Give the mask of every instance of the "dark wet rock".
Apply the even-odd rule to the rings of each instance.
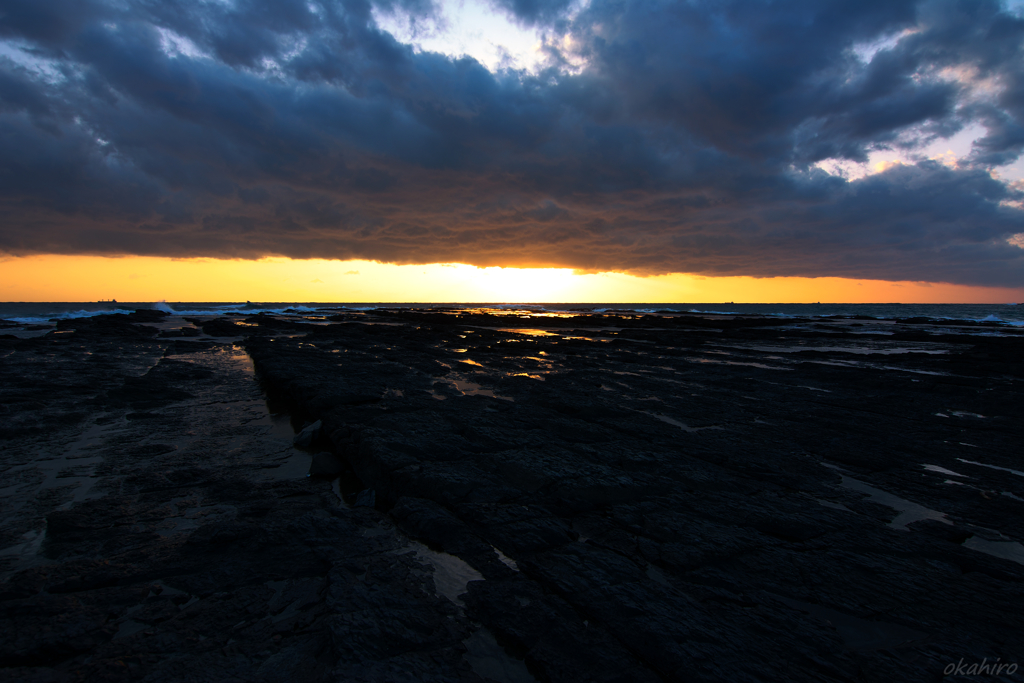
[[[269,421],[257,386],[219,346],[199,345],[177,359],[175,347],[88,342],[88,353],[66,354],[76,343],[39,338],[24,346],[24,360],[0,367],[5,376],[0,389],[16,420],[29,411],[67,409],[83,396],[101,400],[110,391],[123,398],[92,419],[14,436],[0,452],[10,485],[4,503],[13,503],[0,528],[7,552],[0,561],[0,676],[7,680],[100,680],[146,675],[151,680],[328,680],[340,656],[333,648],[328,619],[367,613],[358,596],[369,577],[358,579],[345,568],[375,571],[373,594],[397,593],[439,626],[447,625],[452,603],[435,595],[428,566],[412,557],[402,560],[419,582],[408,584],[408,574],[388,573],[396,554],[409,544],[382,514],[371,508],[341,509],[328,483],[305,478],[301,469],[286,480],[263,476],[262,463],[292,449],[290,437],[276,441],[268,437]],[[470,627],[464,621],[441,638],[413,633],[393,660],[414,679],[430,679],[442,659],[467,680],[476,680],[460,656]],[[85,379],[82,394],[73,394],[60,384],[75,376]],[[124,396],[138,377],[148,380],[151,391]],[[161,408],[131,411],[122,403],[161,403]],[[15,391],[25,392],[38,386],[17,403]],[[48,402],[31,409],[36,395]],[[383,620],[403,614],[382,611]],[[359,661],[370,669],[384,663]],[[35,473],[56,472],[56,480]]]
[[[277,317],[266,313],[260,313],[245,318],[245,324],[251,326],[257,326],[261,332],[279,331],[282,332],[306,332],[315,330],[317,326],[310,323],[300,322],[290,319]]]
[[[941,541],[957,544],[961,544],[973,535],[971,531],[955,525],[945,523],[932,519],[925,519],[913,523],[907,527],[919,534]]]
[[[79,337],[117,337],[141,340],[157,335],[160,330],[148,324],[162,322],[170,314],[154,309],[139,309],[130,314],[120,313],[79,318],[57,320],[56,331],[49,334],[73,332]]]
[[[936,459],[936,444],[967,436],[947,430],[933,415],[949,400],[989,416],[972,424],[971,445],[1004,443],[995,433],[985,431],[993,416],[982,412],[988,390],[1007,391],[1006,379],[894,373],[901,367],[932,372],[952,360],[916,352],[900,356],[862,353],[863,359],[889,367],[842,367],[836,351],[802,351],[779,359],[725,346],[725,358],[704,352],[703,343],[728,344],[719,332],[684,340],[621,320],[630,337],[612,343],[531,339],[532,354],[544,349],[557,371],[542,370],[544,382],[458,363],[453,381],[422,375],[457,324],[478,326],[456,342],[468,359],[495,366],[508,373],[537,373],[535,355],[501,351],[498,341],[510,335],[478,329],[492,323],[487,316],[384,314],[411,321],[420,329],[329,326],[310,334],[300,355],[285,345],[249,343],[259,369],[275,377],[272,391],[310,418],[321,417],[337,451],[392,506],[392,514],[408,533],[471,563],[490,579],[509,580],[493,570],[498,550],[516,562],[522,583],[556,597],[589,624],[596,624],[633,658],[635,669],[667,678],[843,678],[851,668],[883,671],[890,663],[884,649],[912,649],[929,663],[917,669],[895,664],[902,677],[925,677],[940,669],[964,627],[944,617],[937,603],[927,619],[877,627],[887,633],[928,633],[930,646],[918,639],[858,651],[852,659],[825,621],[788,603],[758,594],[769,583],[779,587],[774,594],[811,604],[820,599],[807,591],[834,584],[853,592],[841,601],[831,595],[833,609],[860,620],[856,606],[872,604],[871,591],[894,590],[931,561],[1011,583],[1016,570],[1005,561],[957,546],[965,525],[936,547],[924,533],[907,568],[861,584],[847,581],[866,563],[907,563],[902,531],[884,530],[898,512],[841,487],[844,479],[822,462],[847,468],[846,473],[952,513],[967,513],[967,499],[945,497],[913,486],[921,463]],[[726,330],[737,338],[779,343],[773,320],[655,319],[646,324]],[[508,639],[512,603],[473,611],[496,635]],[[786,332],[800,341],[839,335],[852,345],[874,341],[869,335],[809,326]],[[367,386],[383,397],[373,408],[337,401],[338,386]],[[805,566],[803,584],[780,584],[765,577],[796,558]],[[971,620],[971,629],[990,645],[1002,641],[984,620]],[[457,382],[473,381],[515,401],[470,394]],[[1002,531],[1010,528],[1003,513],[970,508]],[[347,355],[341,370],[327,353],[341,344]],[[957,581],[957,571],[935,574],[937,585]],[[406,364],[405,375],[392,378],[387,363]],[[933,344],[931,332],[903,341]],[[378,344],[388,344],[388,362],[373,351]],[[586,319],[571,319],[571,329],[586,330]],[[782,663],[793,655],[809,663],[792,666]],[[691,358],[696,353],[713,362],[701,365]],[[400,398],[388,398],[393,387],[403,390]]]
[[[246,327],[235,322],[229,319],[219,318],[205,321],[199,321],[202,332],[212,337],[234,337],[244,335],[247,331]]]
[[[336,477],[344,471],[345,467],[341,460],[335,455],[328,451],[314,454],[309,470],[310,476],[316,476],[332,478]]]
[[[653,672],[646,669],[632,653],[597,624],[592,625],[559,597],[546,593],[534,582],[521,579],[481,581],[471,583],[465,600],[472,614],[494,632],[501,642],[522,653],[528,667],[540,680],[563,681],[604,681],[613,682],[662,680]]]
[[[172,314],[156,309],[135,309],[132,313],[127,315],[128,319],[133,322],[142,323],[162,322]]]
[[[366,489],[359,492],[354,503],[354,507],[367,507],[371,508],[376,506],[376,492],[372,489]]]
[[[193,327],[183,327],[176,330],[163,330],[157,335],[162,338],[198,337],[201,333],[200,329]]]
[[[316,440],[320,438],[322,427],[322,420],[317,421],[301,430],[294,438],[293,442],[296,447],[303,448],[310,448]]]
[[[578,316],[543,320],[553,337],[509,333],[510,317],[393,309],[316,326],[267,315],[199,322],[206,333],[243,338],[259,378],[231,346],[153,336],[135,319],[71,326],[37,339],[5,340],[0,379],[5,483],[11,502],[0,545],[0,664],[8,678],[86,680],[134,676],[151,680],[482,680],[473,663],[481,641],[540,681],[753,680],[937,680],[946,664],[963,659],[1020,661],[1024,564],[979,551],[988,543],[1008,551],[1024,539],[1020,466],[1019,335],[986,337],[921,320],[871,331],[873,324],[703,316]],[[261,387],[300,424],[321,423],[303,453],[295,451],[290,428],[278,433],[259,393]]]

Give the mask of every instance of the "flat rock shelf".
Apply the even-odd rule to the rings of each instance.
[[[18,681],[913,681],[936,681],[959,663],[1024,664],[1024,461],[1024,335],[1011,327],[918,319],[883,321],[722,315],[606,313],[540,315],[380,308],[357,315],[229,315],[182,320],[154,310],[65,321],[50,329],[0,339],[0,679]]]

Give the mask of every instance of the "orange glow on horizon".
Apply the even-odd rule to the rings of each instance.
[[[114,298],[121,302],[188,301],[330,302],[515,303],[816,303],[1003,303],[1024,301],[1024,288],[974,287],[944,283],[898,282],[836,278],[798,278],[706,277],[683,274],[642,277],[616,272],[577,274],[570,269],[542,268],[483,268],[462,264],[396,265],[365,261],[297,260],[276,257],[257,260],[178,259],[134,256],[118,257],[44,255],[0,258],[0,301],[94,301]]]

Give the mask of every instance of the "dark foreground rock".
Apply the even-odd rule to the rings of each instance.
[[[700,680],[933,681],[956,662],[1022,662],[1024,623],[1024,479],[1020,458],[1024,345],[1019,335],[981,336],[973,328],[921,320],[887,323],[613,315],[516,321],[508,316],[401,311],[316,325],[261,316],[196,324],[219,338],[241,336],[266,396],[291,413],[290,427],[268,414],[247,358],[238,346],[149,335],[139,321],[118,321],[29,340],[1,340],[5,486],[0,599],[0,672],[12,680],[651,681]]]
[[[210,342],[171,342],[117,323],[89,327],[86,334],[64,333],[7,343],[0,368],[0,405],[5,419],[0,574],[0,681],[381,681],[478,681],[465,641],[481,631],[453,601],[466,587],[456,579],[447,595],[436,590],[434,575],[469,567],[408,540],[385,514],[368,506],[348,507],[338,495],[359,492],[358,481],[335,492],[329,480],[306,477],[312,454],[292,448],[292,425],[270,415],[243,350]],[[512,660],[496,645],[475,650],[496,661]],[[437,558],[448,558],[455,566],[436,570]]]
[[[1019,661],[1023,655],[1020,612],[1006,607],[1021,598],[1024,479],[995,468],[1020,469],[1022,348],[1020,336],[984,337],[922,321],[890,326],[885,337],[855,324],[788,323],[760,319],[577,317],[544,326],[555,336],[510,331],[509,318],[401,313],[380,320],[407,325],[344,324],[325,327],[301,340],[253,338],[246,344],[269,391],[307,420],[320,419],[335,446],[407,532],[472,564],[487,580],[469,585],[467,612],[524,657],[532,672],[543,680],[933,680],[959,659]],[[491,547],[516,564],[511,576]]]

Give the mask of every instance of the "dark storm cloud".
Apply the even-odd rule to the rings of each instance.
[[[76,2],[7,1],[0,21],[0,250],[16,253],[126,253],[184,256],[368,258],[401,263],[460,261],[482,265],[556,265],[592,270],[860,277],[1024,286],[1024,251],[1006,240],[1024,229],[1021,186],[999,181],[989,171],[1016,159],[1024,149],[1024,21],[993,2],[610,2],[594,0],[580,10],[563,1],[495,0],[493,7],[545,32],[548,67],[535,73],[509,70],[493,74],[475,60],[417,51],[377,27],[374,16],[403,13],[415,21],[438,17],[438,4],[425,0],[358,1],[256,0]],[[956,169],[927,160],[852,180],[822,172],[817,161],[862,162],[875,150],[913,150],[975,124],[986,132]]]

